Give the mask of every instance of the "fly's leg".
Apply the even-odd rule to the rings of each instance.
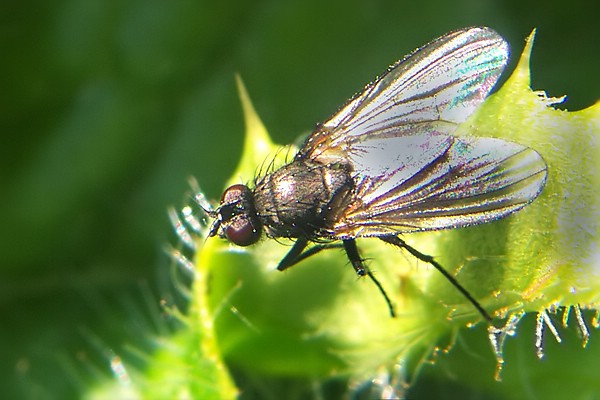
[[[493,319],[487,312],[472,296],[460,283],[437,262],[435,261],[433,257],[422,253],[407,244],[397,236],[384,236],[379,238],[385,242],[407,250],[412,255],[418,259],[431,265],[435,268],[455,287],[468,299],[488,323],[492,324]]]
[[[336,248],[338,249],[343,247],[341,243],[325,243],[323,244],[317,244],[311,247],[300,254],[295,261],[294,264],[299,262],[305,259],[318,253],[323,250],[332,249]]]
[[[307,250],[305,250],[308,245],[308,240],[305,238],[298,238],[287,254],[280,262],[277,269],[282,271],[293,266],[299,262],[309,257],[318,253],[323,250],[343,247],[338,243],[334,243],[318,244],[313,246]],[[388,306],[391,316],[395,318],[395,312],[391,301],[380,282],[375,277],[369,269],[364,265],[364,261],[360,256],[354,239],[343,240],[343,246],[352,265],[358,276],[368,276],[375,284],[383,296]]]
[[[308,240],[304,238],[298,238],[293,246],[283,259],[280,262],[277,269],[281,271],[293,266],[303,260],[318,253],[323,250],[343,247],[338,243],[332,243],[318,244],[311,247],[307,250],[305,250],[308,244]]]
[[[390,313],[391,317],[395,317],[395,311],[392,303],[385,290],[379,281],[375,277],[371,271],[364,265],[364,260],[360,256],[356,243],[355,239],[348,239],[343,241],[344,248],[349,259],[352,265],[358,276],[368,276],[375,284],[384,298],[388,306]]]

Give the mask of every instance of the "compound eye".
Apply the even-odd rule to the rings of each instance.
[[[256,228],[260,225],[254,223],[248,215],[242,215],[238,215],[231,219],[225,229],[225,233],[228,239],[233,243],[239,246],[247,246],[256,243],[260,237],[260,230]]]
[[[246,185],[239,184],[235,184],[226,189],[222,195],[221,200],[221,204],[230,204],[238,202],[242,200],[246,199],[252,195],[249,189]]]

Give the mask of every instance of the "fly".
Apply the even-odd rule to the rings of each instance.
[[[209,237],[218,235],[240,246],[252,245],[262,237],[295,239],[294,245],[278,265],[277,270],[284,270],[325,249],[342,246],[358,276],[369,276],[383,294],[393,317],[393,305],[382,286],[365,264],[358,251],[356,238],[373,237],[407,251],[417,258],[434,266],[471,302],[482,316],[491,323],[492,318],[465,288],[436,261],[405,243],[400,235],[415,232],[457,228],[481,224],[502,218],[523,208],[539,195],[545,183],[548,170],[543,159],[535,150],[507,141],[494,138],[453,136],[457,126],[468,118],[489,93],[508,61],[508,44],[492,29],[475,27],[451,32],[416,50],[392,66],[310,135],[290,163],[258,179],[254,187],[237,184],[226,189],[216,210],[205,210],[215,219],[209,231]]]

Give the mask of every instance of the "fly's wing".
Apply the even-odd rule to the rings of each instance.
[[[499,77],[508,60],[508,45],[497,33],[488,28],[469,28],[447,34],[418,49],[392,66],[379,78],[369,85],[308,138],[297,157],[314,159],[324,163],[342,161],[346,156],[345,151],[358,142],[385,137],[409,136],[419,133],[434,132],[452,134],[456,129],[456,125],[465,121],[485,98]]]
[[[333,236],[343,238],[450,228],[477,224],[500,218],[523,207],[540,193],[546,178],[546,165],[539,154],[528,148],[498,139],[452,136],[458,124],[466,120],[485,98],[497,80],[508,60],[508,45],[498,34],[487,28],[470,28],[448,34],[417,50],[396,64],[352,100],[307,140],[297,157],[312,159],[325,164],[342,163],[352,166],[355,187],[355,197],[333,228]]]
[[[445,135],[419,135],[364,141],[355,148],[352,158],[357,171],[356,182],[357,190],[355,199],[334,227],[334,236],[341,238],[364,236],[379,236],[387,234],[453,228],[485,223],[505,216],[522,208],[538,196],[543,187],[547,172],[545,162],[537,152],[514,143],[492,138],[466,137],[457,138]]]

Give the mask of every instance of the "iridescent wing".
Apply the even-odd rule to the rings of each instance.
[[[530,149],[514,143],[492,138],[468,137],[455,138],[447,135],[417,135],[366,141],[355,147],[351,156],[355,166],[356,198],[333,228],[335,237],[343,238],[453,228],[479,224],[501,218],[522,208],[538,196],[542,189],[546,178],[546,164],[538,153]]]
[[[465,121],[485,98],[497,80],[508,60],[508,45],[498,34],[487,28],[470,28],[448,34],[420,48],[393,66],[311,135],[298,153],[297,158],[309,158],[325,164],[343,163],[352,166],[355,185],[355,198],[333,229],[333,235],[340,238],[451,228],[482,223],[503,217],[519,209],[537,197],[545,183],[546,165],[540,155],[531,149],[498,139],[452,136],[458,124]]]

